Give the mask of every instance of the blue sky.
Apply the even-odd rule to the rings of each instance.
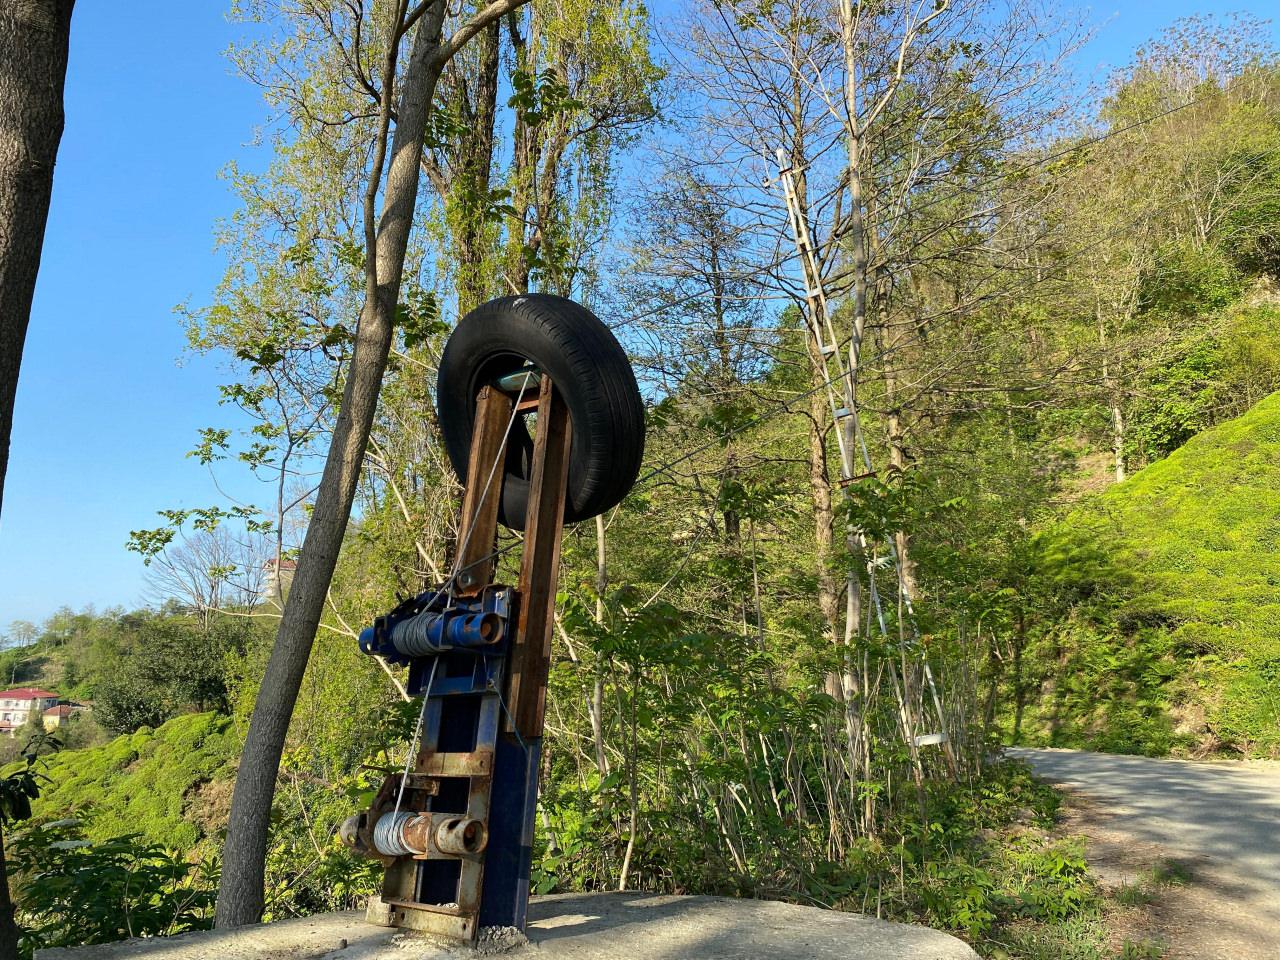
[[[123,547],[131,529],[154,525],[157,508],[208,505],[220,499],[206,470],[184,456],[201,426],[226,423],[230,413],[216,405],[217,361],[188,355],[174,307],[181,302],[206,303],[221,273],[222,261],[213,248],[213,223],[232,212],[234,200],[217,173],[230,159],[255,168],[266,163],[266,151],[248,146],[266,113],[256,89],[233,73],[222,53],[241,28],[224,20],[225,2],[81,1],[75,11],[66,95],[67,123],[56,171],[52,209],[19,386],[0,534],[0,633],[13,618],[40,621],[60,606],[137,606],[144,597],[143,564]],[[1078,57],[1082,74],[1125,62],[1134,48],[1179,17],[1201,12],[1247,11],[1267,18],[1273,3],[1127,2],[1092,8],[1089,17],[1100,26],[1098,38]],[[253,482],[227,474],[237,495],[253,499]],[[671,2],[650,5],[660,17]]]
[[[15,617],[39,621],[61,605],[136,605],[142,597],[142,564],[123,548],[131,529],[156,525],[155,511],[161,507],[210,504],[218,500],[206,470],[182,455],[193,446],[197,427],[222,421],[228,412],[216,406],[217,366],[211,360],[185,356],[183,335],[173,309],[180,301],[204,302],[220,275],[220,258],[213,253],[213,222],[233,210],[233,199],[217,172],[233,157],[261,164],[245,146],[266,114],[257,90],[234,74],[222,55],[234,31],[223,17],[224,3],[81,0],[74,13],[66,103],[67,120],[56,169],[52,207],[19,384],[0,532],[0,631]]]

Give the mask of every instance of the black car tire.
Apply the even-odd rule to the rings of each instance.
[[[544,293],[489,300],[463,317],[449,337],[441,358],[437,387],[439,420],[447,453],[458,476],[465,482],[479,388],[530,363],[549,376],[563,399],[573,420],[565,524],[589,519],[612,508],[627,494],[639,473],[644,449],[644,409],[635,376],[624,350],[609,329],[589,310],[570,300]],[[528,499],[532,441],[521,417],[512,426],[504,472],[499,522],[512,529],[523,529]]]

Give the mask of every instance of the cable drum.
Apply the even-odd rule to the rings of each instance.
[[[448,339],[440,361],[437,388],[439,422],[448,456],[461,481],[465,482],[479,388],[531,364],[549,376],[570,412],[572,427],[565,524],[588,519],[613,508],[629,492],[639,472],[644,450],[644,409],[635,376],[623,348],[606,325],[587,309],[568,299],[546,294],[533,294],[489,300],[462,318]],[[516,418],[508,441],[499,518],[508,529],[523,530],[529,492],[533,442],[523,418]]]
[[[388,856],[408,856],[425,852],[413,848],[406,842],[405,829],[411,826],[411,822],[422,818],[418,815],[408,812],[386,813],[376,821],[373,833],[374,845],[378,852]]]

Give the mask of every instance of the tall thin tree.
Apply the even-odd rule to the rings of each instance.
[[[528,0],[493,0],[447,36],[444,30],[449,4],[444,0],[398,1],[393,8],[381,78],[378,126],[364,198],[366,292],[341,405],[312,514],[272,652],[258,694],[238,772],[223,854],[223,872],[215,916],[216,926],[225,928],[257,922],[264,904],[264,872],[272,799],[286,736],[344,536],[361,470],[390,348],[419,183],[420,165],[438,79],[451,58],[490,24]],[[407,64],[400,70],[400,48],[413,35]],[[397,108],[392,110],[393,86],[400,86]],[[381,213],[376,205],[381,190]]]
[[[0,7],[0,507],[7,466],[17,384],[51,197],[54,167],[64,123],[63,93],[68,57],[70,25],[74,0],[9,0]]]

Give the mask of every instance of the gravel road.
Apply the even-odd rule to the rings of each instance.
[[[1110,835],[1132,838],[1135,846],[1150,845],[1160,848],[1165,856],[1191,864],[1195,878],[1186,893],[1200,892],[1218,903],[1187,904],[1194,913],[1202,906],[1206,915],[1195,919],[1199,937],[1206,938],[1197,951],[1177,954],[1195,957],[1274,957],[1280,954],[1280,815],[1280,763],[1204,762],[1112,755],[1070,750],[1015,748],[1007,752],[1028,761],[1043,778],[1089,798]],[[1211,940],[1205,926],[1218,928]],[[1240,945],[1228,951],[1225,943],[1238,941]],[[1227,941],[1218,949],[1215,939]]]

